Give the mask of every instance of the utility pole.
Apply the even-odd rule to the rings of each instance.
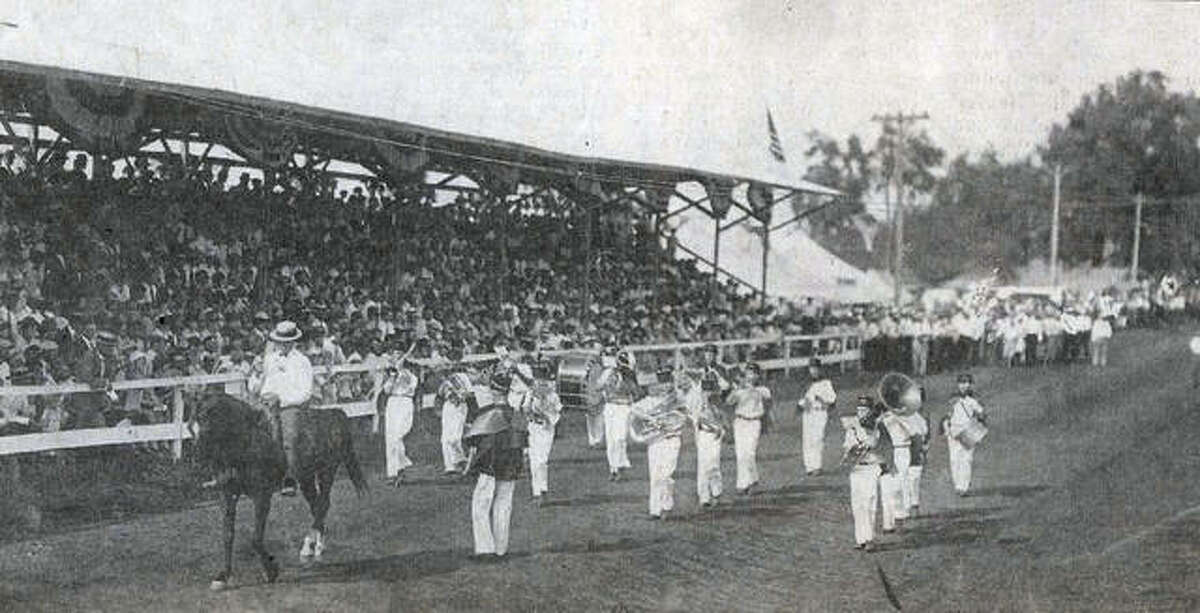
[[[1133,245],[1131,261],[1131,281],[1136,282],[1138,273],[1139,263],[1141,235],[1140,229],[1141,225],[1142,211],[1144,200],[1144,195],[1139,192],[1135,197],[1135,209],[1134,230]]]
[[[1062,169],[1061,164],[1056,164],[1054,168],[1053,207],[1053,212],[1051,232],[1051,250],[1050,261],[1052,286],[1057,287],[1059,284],[1059,270],[1058,257],[1059,235],[1059,224],[1061,189]]]
[[[903,268],[903,224],[904,220],[903,173],[905,156],[907,125],[915,122],[929,119],[928,113],[908,114],[898,113],[872,116],[872,121],[881,122],[885,130],[893,123],[898,127],[893,147],[893,168],[891,178],[896,187],[896,217],[893,230],[895,251],[893,272],[894,292],[894,301],[898,307],[902,300],[901,283],[901,276]]]

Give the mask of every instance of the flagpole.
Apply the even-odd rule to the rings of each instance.
[[[761,274],[762,272],[761,287],[761,306],[765,307],[767,300],[768,268],[769,239],[771,230],[768,224],[763,224],[763,230],[762,253]]]

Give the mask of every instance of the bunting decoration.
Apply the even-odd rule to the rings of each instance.
[[[389,181],[395,184],[414,182],[423,178],[423,173],[430,161],[430,155],[422,148],[411,148],[398,146],[387,142],[376,141],[374,145],[376,154]]]
[[[293,157],[298,143],[297,135],[293,129],[283,124],[259,118],[250,118],[239,115],[228,115],[225,119],[225,130],[228,144],[233,151],[249,161],[268,168],[280,168],[286,166]]]
[[[747,188],[747,200],[756,217],[765,223],[769,223],[772,215],[772,210],[775,203],[773,189],[767,185],[755,182],[750,182]]]
[[[55,127],[75,145],[93,151],[111,154],[124,153],[138,148],[146,102],[144,93],[133,89],[99,83],[76,81],[48,75],[45,81],[45,92],[51,112],[58,120]]]

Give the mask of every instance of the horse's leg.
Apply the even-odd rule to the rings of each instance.
[[[314,549],[314,556],[320,558],[325,547],[324,535],[325,531],[325,520],[331,503],[331,491],[335,475],[335,469],[319,470],[317,474],[318,486],[317,499],[311,509],[313,516],[313,528],[316,533],[316,543]]]
[[[210,583],[210,589],[217,591],[225,589],[231,579],[232,573],[232,564],[236,522],[237,494],[226,492],[223,499],[224,520],[223,525],[224,563],[224,570],[217,575]]]
[[[264,578],[267,583],[274,583],[279,575],[280,569],[274,558],[267,550],[264,542],[266,525],[271,505],[271,489],[264,489],[255,496],[255,529],[253,543],[253,547],[259,556],[261,564],[263,568]]]
[[[305,499],[311,511],[315,516],[316,502],[318,495],[316,488],[316,483],[312,474],[307,475],[302,475],[299,480],[301,492]],[[314,525],[306,534],[300,553],[301,558],[305,559],[314,555],[314,548],[317,542],[317,532]]]

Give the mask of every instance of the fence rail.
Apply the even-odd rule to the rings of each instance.
[[[172,396],[171,421],[167,423],[67,430],[6,436],[0,436],[0,456],[80,448],[171,441],[174,458],[182,458],[183,442],[192,436],[185,424],[184,388],[245,382],[248,376],[238,372],[111,382],[113,392],[132,390],[170,388]],[[682,353],[711,344],[721,349],[765,346],[776,347],[780,356],[757,360],[765,370],[788,370],[806,366],[814,356],[828,364],[838,364],[843,370],[849,365],[857,366],[863,360],[858,335],[850,334],[831,335],[794,336],[771,339],[742,339],[719,341],[631,346],[635,354],[670,354],[677,363],[682,363]],[[0,386],[0,397],[57,395],[98,391],[85,384],[70,383],[44,386]],[[341,409],[350,417],[375,416],[375,402],[368,400],[323,405],[317,407],[323,409]],[[366,373],[381,370],[383,365],[351,364],[313,368],[316,374]],[[464,362],[475,363],[499,360],[501,355],[493,353],[464,356]],[[585,350],[557,350],[543,352],[551,357],[589,352]],[[794,354],[793,349],[800,344],[807,344],[812,350],[802,355]],[[653,380],[653,373],[643,371],[638,374],[643,384]],[[425,394],[420,406],[432,406],[432,394]],[[427,360],[412,360],[422,366],[436,366]]]

